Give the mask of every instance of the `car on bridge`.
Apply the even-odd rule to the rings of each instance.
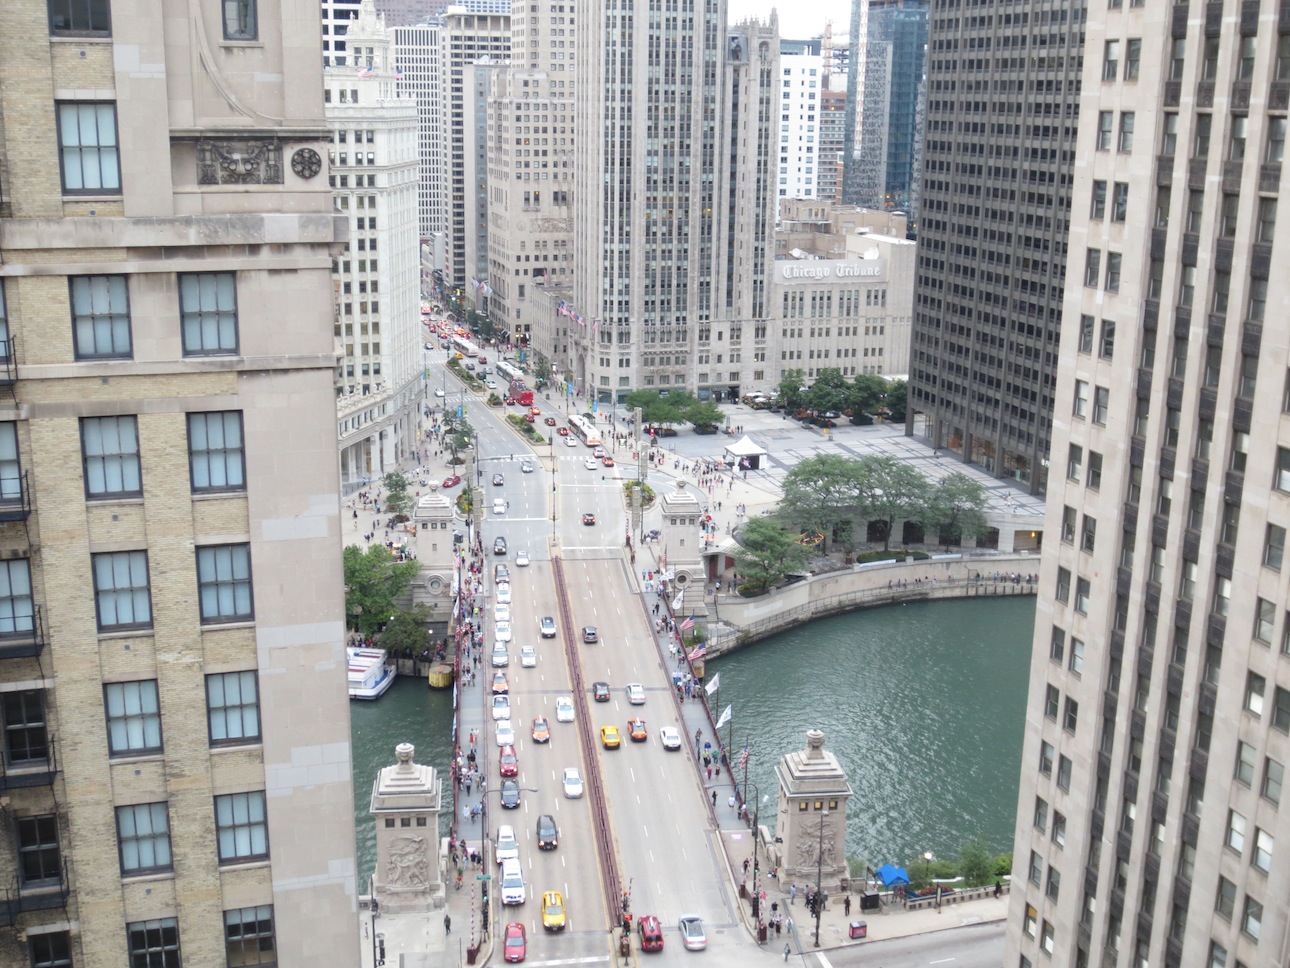
[[[495,862],[500,864],[509,859],[518,859],[518,845],[513,826],[507,824],[499,825],[496,839]]]
[[[510,705],[508,695],[494,695],[492,701],[491,708],[492,718],[495,720],[510,720]]]
[[[499,671],[494,673],[492,681],[492,692],[494,695],[507,694],[509,690],[509,686],[506,673]]]
[[[506,555],[508,547],[506,539],[499,535],[494,541],[493,552],[496,555]]]
[[[492,476],[492,486],[504,486],[504,476],[500,473],[494,473]]]
[[[540,621],[540,633],[543,638],[554,638],[558,632],[554,618],[550,616],[543,616]]]
[[[515,922],[506,925],[504,936],[504,961],[508,963],[519,963],[524,961],[526,957],[526,931],[523,923]]]
[[[641,718],[637,717],[628,721],[628,728],[630,739],[635,742],[644,742],[647,738],[646,722]]]
[[[503,668],[509,666],[509,656],[506,648],[504,644],[500,642],[496,642],[493,648],[491,659],[491,665],[496,668]]]
[[[639,683],[629,683],[626,688],[626,692],[629,703],[633,705],[640,705],[645,703],[646,697],[644,687]]]
[[[510,605],[512,602],[512,592],[509,582],[500,582],[497,588],[497,604]]]
[[[587,512],[582,515],[582,522],[584,526],[594,526],[596,523],[596,518],[594,513]]]
[[[494,578],[495,582],[504,582],[509,581],[509,570],[505,563],[497,563],[494,568]]]
[[[537,655],[534,647],[530,645],[526,645],[521,648],[521,666],[525,668],[532,668],[537,666]]]
[[[562,784],[564,796],[571,799],[582,797],[584,792],[584,782],[577,767],[568,767],[563,770]]]
[[[503,720],[495,722],[495,738],[497,747],[514,746],[515,740],[515,735],[513,727],[509,720]]]
[[[534,469],[532,462],[528,460],[523,460],[520,464],[520,469],[523,474],[533,473]]]
[[[532,738],[535,742],[542,743],[546,743],[550,741],[550,733],[548,720],[543,716],[538,716],[533,718],[531,732]]]
[[[571,697],[565,696],[560,696],[555,700],[556,716],[557,722],[573,722],[575,717],[575,710]]]
[[[539,816],[536,825],[537,840],[539,849],[546,850],[556,849],[558,845],[558,829],[553,817],[547,813]]]
[[[638,933],[640,941],[640,947],[642,951],[650,952],[661,951],[664,946],[664,939],[659,919],[652,915],[642,915],[638,921]]]
[[[517,567],[525,567],[529,565],[530,561],[529,552],[522,550],[517,552],[515,558],[515,563]]]
[[[606,702],[610,701],[610,689],[609,684],[601,681],[593,682],[592,688],[594,701],[599,702]]]
[[[500,798],[502,809],[517,809],[520,805],[520,788],[518,782],[513,779],[507,779],[502,782],[500,792]]]
[[[562,894],[558,891],[548,891],[543,893],[542,904],[542,918],[543,926],[546,930],[553,931],[563,930],[566,925],[566,914]]]
[[[679,731],[673,727],[662,727],[659,731],[660,742],[664,749],[674,751],[680,749],[681,744]]]
[[[596,626],[587,626],[582,629],[582,639],[584,643],[596,643],[598,640],[598,631]]]
[[[512,632],[510,622],[500,621],[495,623],[495,640],[498,642],[510,642],[512,639]]]
[[[678,926],[683,939],[683,943],[687,950],[703,950],[706,946],[706,937],[701,918],[696,915],[686,915],[679,918]]]
[[[501,748],[499,755],[499,773],[502,778],[515,777],[518,773],[518,758],[514,746],[505,746]]]
[[[613,725],[605,725],[600,728],[600,736],[603,747],[607,749],[615,749],[619,748],[621,740],[619,731],[617,727]]]

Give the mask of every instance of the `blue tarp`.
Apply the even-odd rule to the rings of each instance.
[[[899,885],[907,885],[911,882],[905,869],[891,864],[885,864],[875,872],[877,878],[887,887],[893,887]]]

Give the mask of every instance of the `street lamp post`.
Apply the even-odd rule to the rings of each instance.
[[[925,878],[930,884],[930,862],[935,859],[934,853],[930,851],[926,851],[923,856],[925,860]]]
[[[745,794],[749,785],[754,790],[755,804],[753,823],[754,849],[753,862],[752,901],[752,911],[756,926],[757,941],[760,945],[765,941],[760,898],[758,890],[759,863],[758,859],[759,839],[759,814],[761,802],[768,802],[768,796],[762,796],[756,783],[745,779]]]
[[[819,828],[819,841],[817,851],[817,872],[815,910],[815,925],[814,946],[819,949],[820,943],[820,928],[823,904],[820,896],[822,892],[822,866],[824,829],[830,812],[825,808],[821,813]]]

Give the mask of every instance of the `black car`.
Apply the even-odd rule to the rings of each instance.
[[[507,554],[507,543],[505,538],[500,536],[495,539],[493,547],[493,553],[496,555],[503,555]]]
[[[547,814],[539,815],[536,825],[537,838],[539,849],[546,850],[556,849],[558,845],[558,829],[553,817]]]
[[[608,684],[604,682],[598,681],[593,684],[593,697],[596,702],[608,702],[610,699],[610,688]]]
[[[500,473],[495,473],[492,477],[492,484],[495,486],[500,486],[504,485],[504,476]]]
[[[500,792],[501,806],[505,809],[514,809],[520,807],[520,789],[516,780],[512,779],[506,779],[502,781]]]

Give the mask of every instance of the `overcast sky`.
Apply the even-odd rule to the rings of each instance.
[[[728,22],[732,24],[751,17],[766,21],[773,7],[778,10],[780,25],[780,37],[788,39],[808,39],[822,34],[827,21],[832,20],[835,40],[844,37],[849,30],[851,5],[850,0],[728,0]]]

